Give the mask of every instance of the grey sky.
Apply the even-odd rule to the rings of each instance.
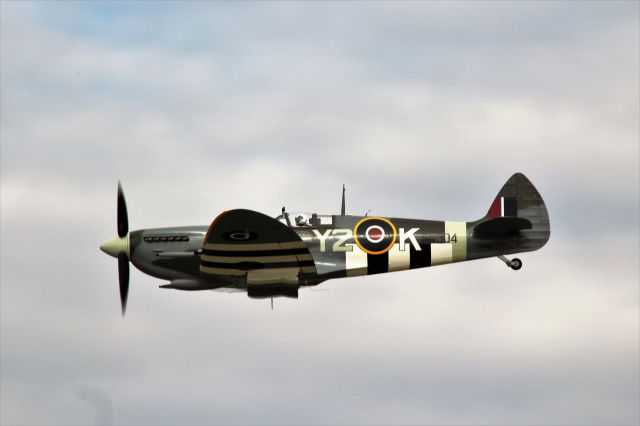
[[[0,7],[1,113],[0,424],[86,424],[94,421],[130,424],[633,424],[639,423],[639,145],[639,6],[638,2],[174,3],[1,3]],[[123,180],[132,228],[209,223],[223,208],[244,207],[275,215],[281,207],[331,213],[339,210],[340,184],[347,183],[347,211],[419,218],[471,220],[483,215],[502,184],[516,170],[528,175],[544,197],[550,212],[553,237],[542,250],[521,256],[525,266],[517,274],[492,259],[375,277],[329,281],[293,300],[255,301],[241,294],[175,292],[157,289],[160,282],[133,270],[127,319],[119,318],[116,262],[99,252],[98,245],[115,233],[115,191],[117,178]]]

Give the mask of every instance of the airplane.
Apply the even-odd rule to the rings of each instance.
[[[341,214],[290,213],[283,207],[280,215],[274,218],[252,210],[236,209],[221,212],[210,225],[143,229],[129,232],[127,209],[122,185],[118,181],[117,202],[117,235],[99,246],[102,251],[118,259],[121,311],[125,315],[129,288],[130,262],[145,274],[167,281],[161,288],[191,291],[214,290],[245,291],[250,298],[298,297],[298,288],[317,285],[331,279],[400,271],[492,257],[497,257],[513,270],[522,268],[521,259],[505,257],[512,254],[537,250],[546,244],[550,236],[549,216],[544,201],[532,183],[521,173],[514,173],[502,187],[483,218],[470,222],[423,220],[374,216],[355,216],[345,214],[345,189],[343,184]]]

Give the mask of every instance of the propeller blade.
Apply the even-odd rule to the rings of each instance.
[[[130,267],[129,266],[129,262],[126,254],[121,252],[118,256],[118,264],[119,282],[121,303],[122,313],[123,318],[126,311],[127,300],[128,296]]]
[[[122,238],[126,236],[129,232],[128,221],[128,217],[126,203],[123,190],[120,182],[118,182],[117,208],[117,222],[118,236]]]

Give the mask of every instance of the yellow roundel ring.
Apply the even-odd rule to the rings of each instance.
[[[354,226],[353,233],[354,239],[358,247],[366,253],[373,255],[383,254],[389,251],[395,243],[397,239],[397,230],[394,224],[387,219],[379,217],[366,217],[361,220]],[[382,236],[380,243],[373,242],[370,238],[367,242],[367,236],[368,228],[360,235],[358,232],[366,222],[372,222],[369,227],[375,227],[378,232],[386,227],[392,237],[389,243],[385,244],[385,239],[388,240],[386,233]],[[365,242],[360,240],[361,236],[365,238]]]

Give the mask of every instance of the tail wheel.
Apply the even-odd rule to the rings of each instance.
[[[522,261],[520,259],[516,258],[515,258],[510,261],[510,265],[509,265],[512,269],[517,271],[517,270],[521,269],[522,265]]]

